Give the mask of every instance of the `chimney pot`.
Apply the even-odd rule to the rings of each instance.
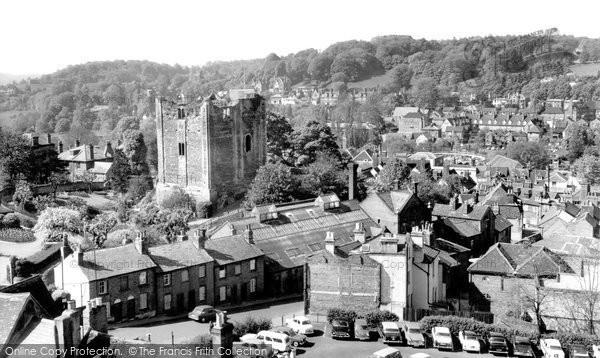
[[[63,145],[62,141],[59,140],[58,144],[57,145],[57,149],[58,153],[62,153],[64,148],[63,149]]]
[[[75,141],[75,147],[79,147],[80,145],[80,141],[81,140],[77,139]]]
[[[89,144],[90,160],[94,161],[94,146],[93,144]]]
[[[244,237],[247,243],[252,245],[253,244],[254,244],[253,236],[253,232],[250,224],[247,224],[246,228],[244,231]]]
[[[335,242],[334,233],[330,231],[326,232],[325,244],[325,248],[329,253],[334,254],[335,254]]]

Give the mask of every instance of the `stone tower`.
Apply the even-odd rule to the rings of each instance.
[[[156,99],[158,166],[157,198],[159,205],[174,191],[182,189],[194,198],[197,203],[211,201],[214,205],[223,194],[241,194],[252,180],[258,168],[266,162],[266,112],[264,99],[252,90],[232,90],[223,97],[212,95],[202,100],[189,103],[182,99],[176,103],[160,98]]]

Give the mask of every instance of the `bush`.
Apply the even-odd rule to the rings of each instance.
[[[428,316],[421,319],[420,324],[422,329],[425,330],[430,329],[436,326],[441,326],[448,327],[453,334],[458,335],[459,331],[464,330],[472,331],[486,338],[490,332],[497,332],[503,334],[507,339],[512,340],[515,335],[527,337],[531,339],[537,338],[537,333],[535,330],[525,331],[514,329],[510,329],[493,324],[489,324],[478,321],[472,318],[459,317],[455,316]]]
[[[89,198],[90,197],[88,193],[81,191],[75,191],[70,193],[71,196],[76,196],[85,198]]]
[[[195,207],[196,212],[196,216],[199,218],[203,218],[210,217],[212,213],[212,203],[208,201],[209,202],[200,202],[196,204],[196,209]]]
[[[15,275],[21,277],[27,277],[31,275],[34,271],[35,267],[32,262],[27,259],[23,258],[21,258],[16,260],[15,265]]]
[[[104,248],[108,248],[122,246],[124,240],[132,242],[135,238],[137,234],[134,230],[128,229],[118,229],[120,230],[113,231],[108,234],[107,239],[104,243],[102,247]]]
[[[264,317],[257,317],[247,316],[243,321],[234,323],[233,333],[238,337],[242,336],[249,333],[257,333],[263,330],[270,330],[272,327],[272,322],[270,318]]]
[[[178,190],[180,191],[175,191],[169,194],[161,203],[161,208],[170,209],[182,208],[183,209],[190,209],[195,208],[195,203],[192,197],[191,197],[186,193],[182,190]]]
[[[543,334],[541,338],[552,338],[557,339],[560,341],[563,348],[568,351],[572,345],[577,344],[583,345],[590,351],[592,351],[592,345],[598,344],[599,340],[598,336],[584,334],[564,333],[553,333],[551,334]]]
[[[17,243],[30,242],[37,240],[31,230],[18,229],[10,228],[6,228],[4,229],[0,229],[0,241],[13,242]]]
[[[21,225],[26,228],[32,229],[35,225],[35,221],[30,219],[29,219],[26,218],[21,221]]]
[[[395,314],[388,311],[374,311],[365,314],[360,318],[365,318],[369,326],[376,326],[380,324],[378,323],[385,322],[395,322],[399,320],[399,317]]]
[[[355,311],[345,309],[337,308],[332,308],[327,310],[327,319],[330,324],[334,319],[344,319],[348,320],[353,321],[357,318],[357,315]]]
[[[4,228],[20,228],[20,220],[19,216],[13,213],[8,213],[10,214],[6,214],[2,220],[2,224]]]

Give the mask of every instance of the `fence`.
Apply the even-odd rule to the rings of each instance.
[[[470,311],[456,311],[440,310],[418,309],[414,309],[404,308],[404,313],[403,313],[405,321],[411,321],[415,322],[420,321],[423,317],[439,315],[440,316],[455,316],[467,318],[472,318],[478,321],[491,324],[494,322],[494,314],[488,312]]]
[[[90,183],[86,182],[71,182],[69,183],[61,184],[56,188],[56,192],[86,191],[90,190],[94,191],[105,190],[104,182],[94,182]],[[43,185],[38,185],[32,186],[32,190],[35,195],[48,194],[54,193],[54,188],[49,184],[45,184]]]

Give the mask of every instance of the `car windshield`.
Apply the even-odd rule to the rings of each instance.
[[[366,325],[360,325],[359,328],[365,330],[369,329],[368,328],[368,326]]]
[[[414,328],[409,328],[408,332],[411,333],[419,334],[420,333],[420,329]]]
[[[450,334],[445,332],[441,332],[437,334],[439,334],[439,336],[443,336],[446,337],[450,336]]]
[[[305,321],[301,321],[302,326],[303,325],[308,325],[312,323],[308,320],[303,320]]]
[[[335,326],[348,327],[348,323],[344,321],[334,321],[333,324]]]
[[[478,338],[475,335],[467,334],[465,335],[465,339],[470,340],[475,340]]]
[[[385,333],[386,332],[393,333],[398,333],[400,329],[396,328],[390,327],[392,328],[384,328]]]
[[[552,350],[561,350],[563,349],[559,346],[551,345],[548,347]]]

